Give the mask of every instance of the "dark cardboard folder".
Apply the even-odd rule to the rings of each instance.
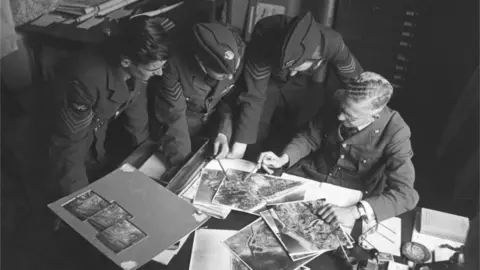
[[[51,210],[99,250],[123,269],[137,269],[157,255],[197,228],[205,222],[204,216],[198,215],[194,207],[131,166],[127,164],[81,190],[48,205]]]

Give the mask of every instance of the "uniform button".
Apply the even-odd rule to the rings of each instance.
[[[348,145],[345,143],[341,145],[343,146],[341,147],[345,147],[344,148]]]
[[[330,176],[332,176],[332,173],[327,174]]]
[[[378,134],[379,132],[379,130],[374,130],[374,133]]]
[[[370,192],[366,191],[365,190],[365,194],[368,194]]]
[[[361,161],[363,162],[361,163],[366,163],[368,161],[365,159]]]
[[[98,127],[94,128],[94,129],[95,133],[98,129]]]
[[[346,157],[343,155],[344,154],[340,155],[340,159],[344,159]]]
[[[118,116],[120,112],[118,110],[115,114],[115,116]]]

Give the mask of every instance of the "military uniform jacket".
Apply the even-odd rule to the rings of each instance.
[[[246,61],[244,74],[246,86],[246,91],[240,95],[240,101],[242,105],[242,109],[236,135],[236,141],[249,144],[255,143],[257,134],[259,120],[262,112],[263,104],[266,98],[266,91],[270,78],[280,81],[284,84],[287,79],[288,70],[281,70],[276,68],[279,64],[280,48],[285,35],[285,29],[291,18],[284,15],[274,15],[261,20],[256,25],[250,42],[247,48]],[[319,42],[320,50],[320,59],[313,65],[312,69],[302,73],[309,75],[329,62],[333,65],[338,76],[343,81],[361,74],[363,70],[360,64],[350,52],[339,33],[325,26],[319,25],[318,26],[322,38]]]
[[[283,151],[289,156],[290,166],[299,163],[288,170],[293,173],[300,172],[303,176],[362,191],[364,195],[364,200],[371,205],[379,221],[395,216],[412,209],[416,206],[419,198],[418,194],[414,189],[415,172],[411,158],[413,154],[410,141],[410,129],[399,114],[399,113],[387,107],[380,113],[380,117],[372,123],[351,137],[345,140],[340,136],[340,123],[333,112],[319,115],[309,122],[309,126],[304,132],[297,135]],[[306,158],[298,162],[302,157]]]
[[[59,98],[56,112],[54,116],[53,127],[49,151],[50,159],[52,163],[53,177],[59,180],[64,193],[70,193],[84,187],[88,182],[84,161],[90,150],[94,150],[93,156],[101,160],[104,156],[104,144],[108,121],[124,112],[127,119],[126,128],[132,135],[134,144],[139,144],[148,138],[148,117],[146,103],[146,84],[141,82],[136,82],[133,91],[129,91],[125,79],[124,71],[117,65],[112,64],[99,54],[95,52],[85,52],[68,64],[68,68],[59,77],[55,84],[55,90]]]
[[[234,89],[234,84],[238,79],[241,73],[242,67],[241,63],[233,79],[218,81],[212,79],[208,80],[207,76],[201,69],[197,62],[192,55],[186,54],[177,54],[168,61],[162,78],[155,78],[154,88],[155,98],[155,112],[157,119],[165,128],[165,132],[161,139],[160,146],[171,164],[175,166],[182,162],[191,151],[191,143],[187,113],[193,113],[200,117],[205,117],[205,121],[216,109],[220,120],[218,133],[222,133],[230,137],[232,132],[232,122],[231,111],[236,101],[236,97]]]

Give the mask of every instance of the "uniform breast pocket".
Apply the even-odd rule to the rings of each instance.
[[[375,149],[364,148],[358,147],[352,147],[351,152],[351,156],[354,161],[355,161],[356,167],[356,172],[359,174],[363,174],[369,172],[377,163],[380,160],[382,153]]]

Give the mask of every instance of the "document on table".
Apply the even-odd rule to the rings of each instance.
[[[281,177],[285,179],[296,180],[300,180],[308,182],[307,188],[305,189],[304,200],[309,201],[320,199],[326,199],[327,202],[338,206],[344,207],[354,205],[361,200],[363,195],[361,191],[346,188],[339,186],[323,182],[319,182],[309,179],[289,174],[283,173]]]
[[[165,173],[166,169],[165,163],[155,154],[153,154],[140,166],[139,171],[143,173],[151,178],[155,180],[160,180],[162,175]]]
[[[168,265],[171,260],[180,250],[188,238],[190,234],[187,234],[181,239],[176,243],[173,245],[168,249],[162,252],[156,256],[151,260],[153,260],[160,263],[164,265]]]
[[[359,242],[364,248],[369,249],[374,248],[381,252],[388,253],[396,256],[400,256],[401,242],[401,219],[397,217],[394,217],[383,221],[378,224],[376,230],[374,227],[370,232],[366,232],[372,227],[372,225],[368,226],[364,221],[362,224],[362,229],[363,233],[361,237],[360,235]]]

